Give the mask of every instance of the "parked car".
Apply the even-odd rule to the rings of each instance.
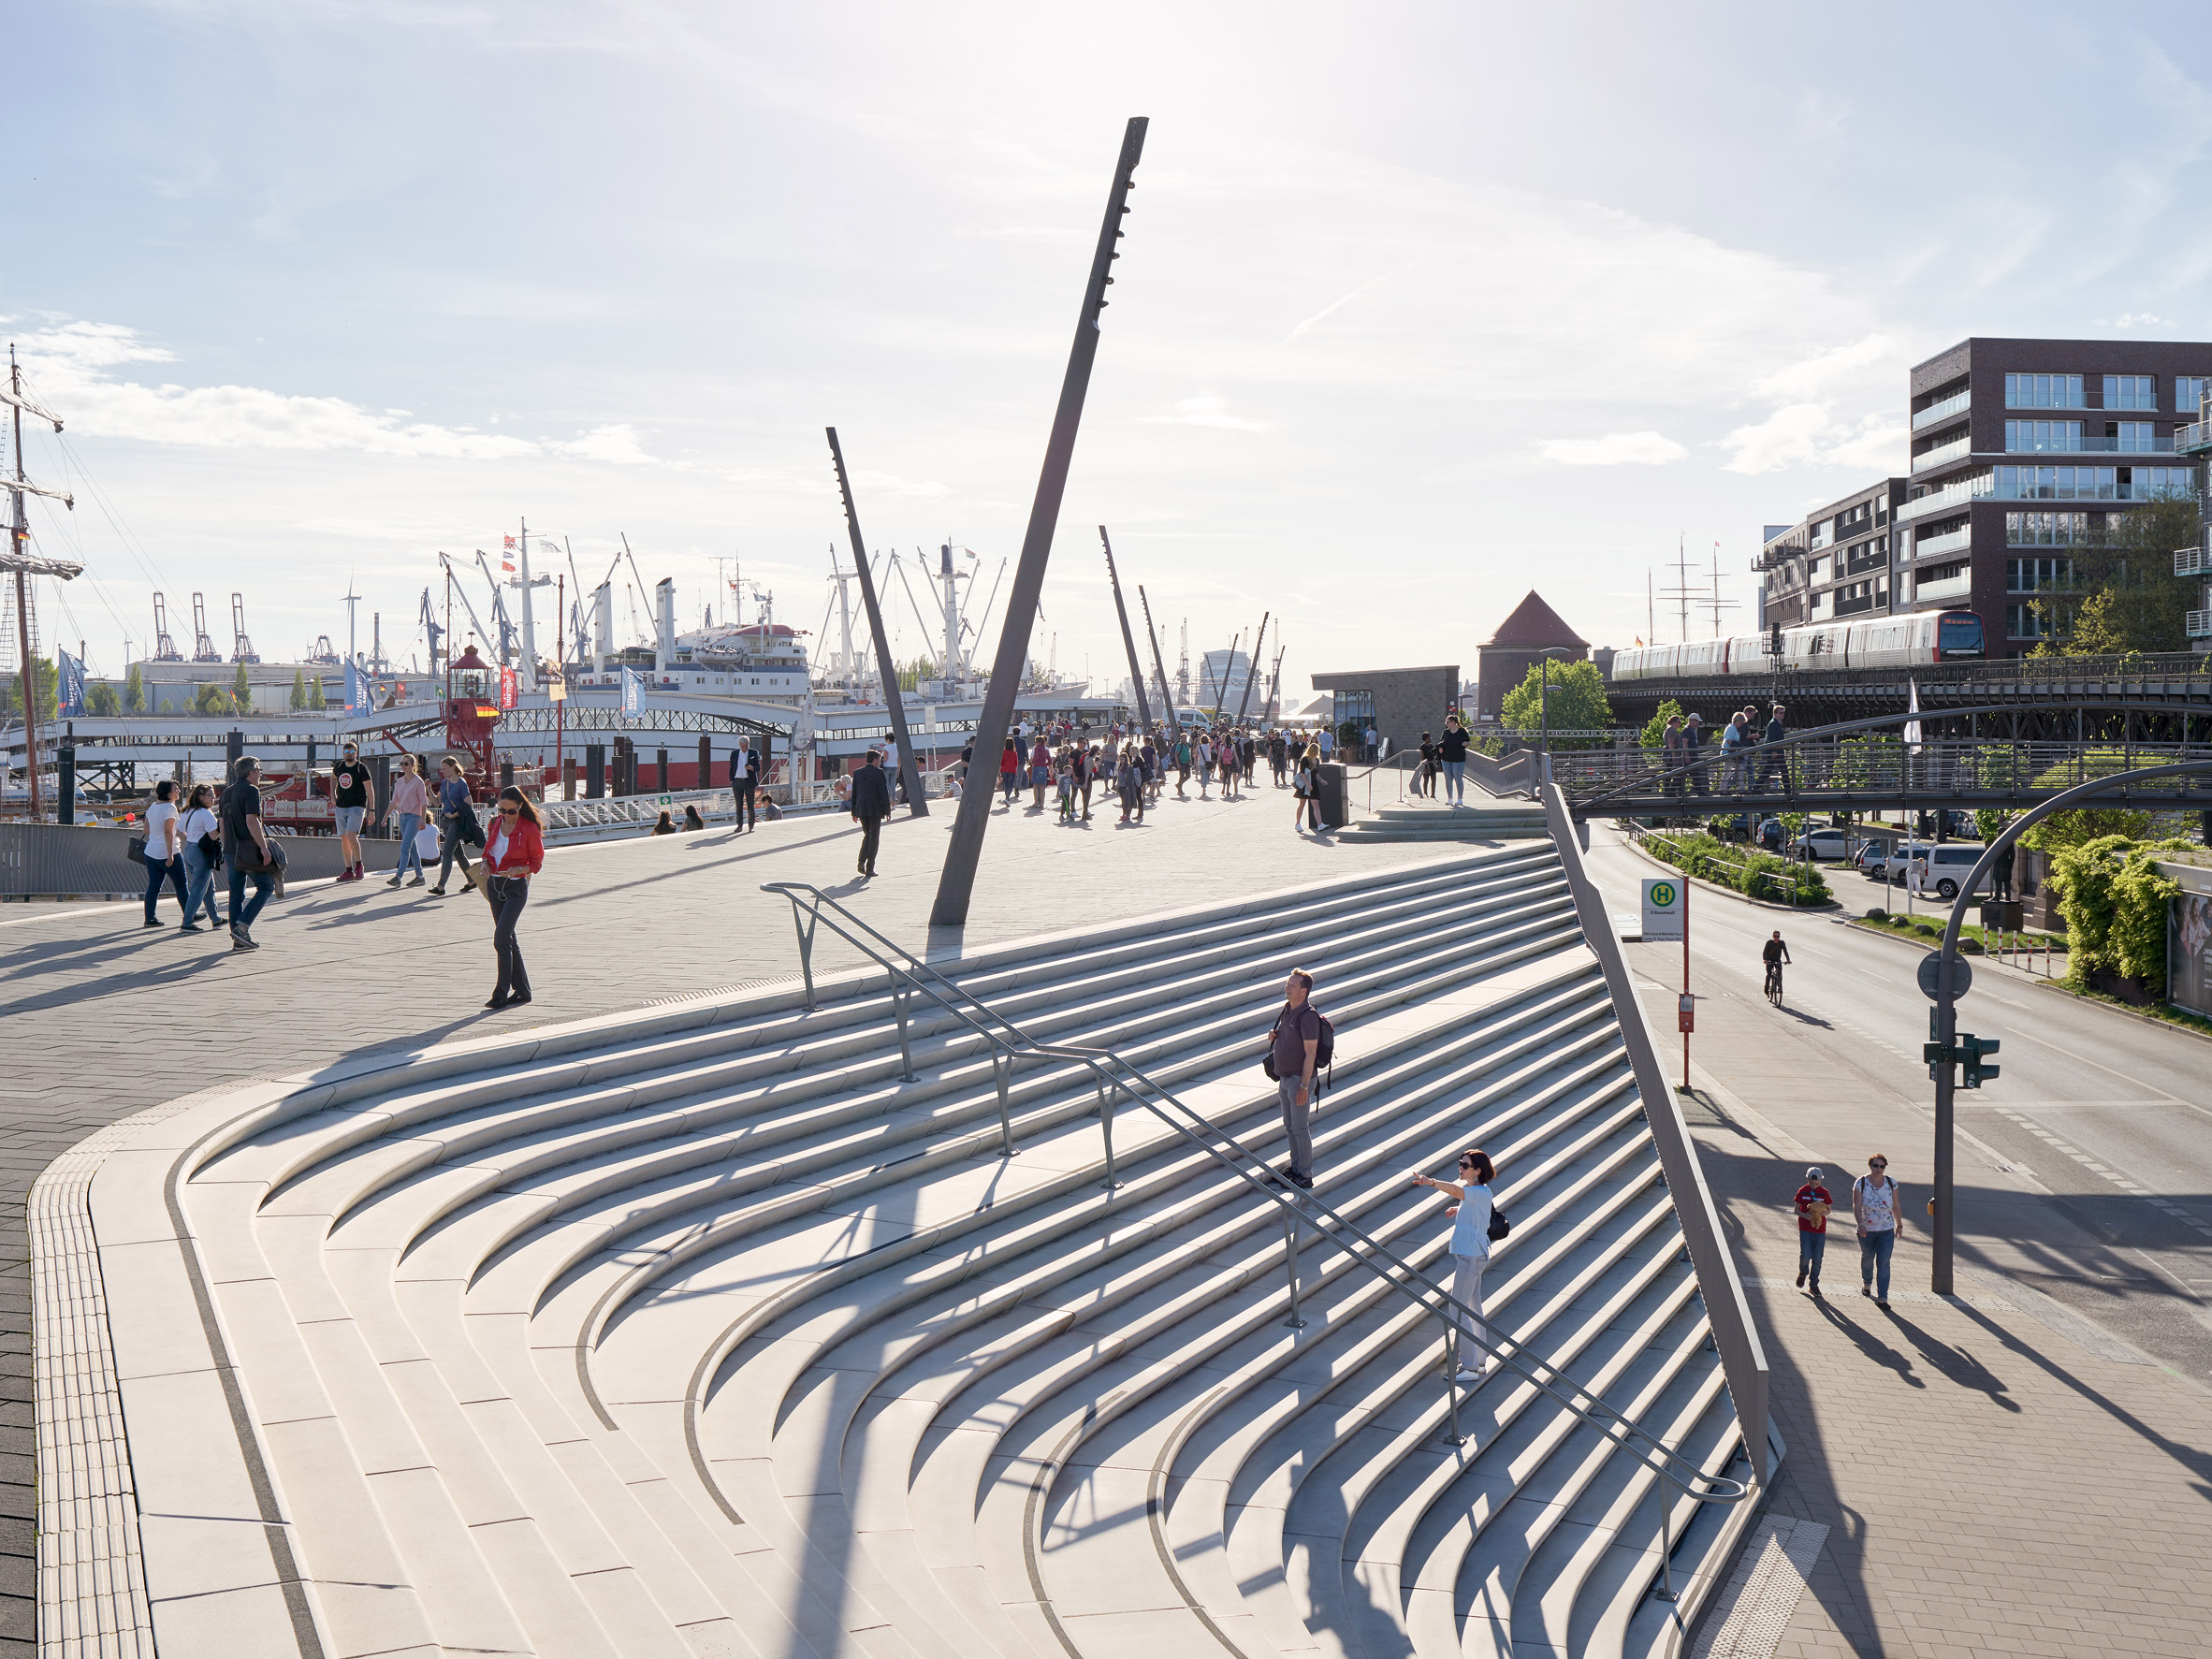
[[[1779,818],[1768,817],[1759,824],[1757,840],[1763,850],[1779,854],[1783,849],[1785,837],[1785,827]]]
[[[1978,845],[1913,843],[1900,845],[1879,877],[1895,885],[1903,885],[1911,859],[1916,854],[1925,855],[1929,864],[1928,885],[1941,899],[1955,899],[1985,851]]]
[[[1847,851],[1847,832],[1839,828],[1811,828],[1798,837],[1794,848],[1799,855],[1814,861],[1844,859]]]
[[[1885,879],[1891,843],[1885,840],[1872,839],[1862,845],[1855,858],[1856,868],[1871,879],[1880,880]]]

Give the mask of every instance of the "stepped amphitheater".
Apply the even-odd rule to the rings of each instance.
[[[568,1659],[997,1659],[1673,1653],[1754,1519],[1771,1462],[1763,1365],[1681,1126],[1570,838],[1548,835],[1128,924],[1002,944],[936,967],[952,997],[907,994],[884,968],[462,1043],[187,1099],[107,1128],[50,1170],[33,1201],[40,1405],[41,1620],[52,1652],[210,1659],[252,1655],[540,1654]],[[1492,1151],[1512,1230],[1492,1261],[1487,1302],[1506,1359],[1482,1385],[1454,1389],[1433,1283],[1449,1285],[1444,1196],[1408,1182],[1472,1143]],[[1339,1050],[1317,1126],[1317,1204],[1253,1179],[1283,1137],[1258,1054],[1288,965],[1315,970]],[[1109,1052],[1160,1092],[1110,1090],[1076,1048]],[[980,1008],[1043,1047],[1002,1065]]]

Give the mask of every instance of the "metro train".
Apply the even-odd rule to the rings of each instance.
[[[1981,616],[1971,610],[1945,610],[1781,630],[1783,666],[1792,672],[1911,666],[1982,660],[1986,652]],[[1768,636],[1754,634],[1619,650],[1613,661],[1610,678],[1615,682],[1664,678],[1719,677],[1771,674],[1777,664],[1768,651]]]

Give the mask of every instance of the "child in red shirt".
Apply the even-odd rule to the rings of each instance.
[[[1796,1283],[1805,1288],[1810,1274],[1810,1295],[1820,1297],[1820,1273],[1825,1251],[1827,1216],[1832,1206],[1831,1195],[1821,1183],[1823,1171],[1814,1166],[1805,1171],[1805,1183],[1796,1193],[1795,1205],[1799,1230],[1799,1261]]]

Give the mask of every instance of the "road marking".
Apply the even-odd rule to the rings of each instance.
[[[2089,1171],[2100,1176],[2131,1197],[2143,1197],[2174,1219],[2183,1222],[2207,1239],[2212,1239],[2212,1227],[2174,1200],[2147,1187],[2130,1176],[2101,1162],[2058,1137],[2017,1111],[1997,1107],[1997,1113],[2016,1125]]]

